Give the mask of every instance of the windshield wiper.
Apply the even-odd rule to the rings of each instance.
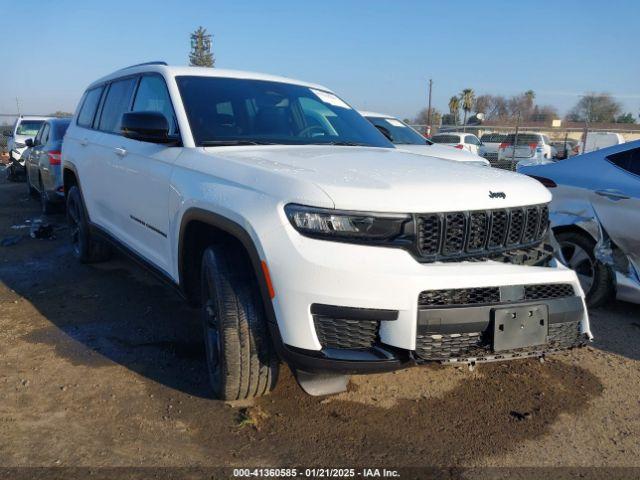
[[[200,146],[234,146],[257,145],[277,145],[278,143],[266,141],[256,140],[207,140],[199,143]]]
[[[336,141],[334,142],[323,142],[318,144],[321,145],[326,145],[345,146],[370,146],[370,145],[363,143],[354,142],[346,141]]]

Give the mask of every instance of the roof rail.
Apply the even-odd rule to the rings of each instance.
[[[120,69],[118,70],[123,70],[132,68],[137,67],[149,65],[161,65],[168,66],[167,62],[163,61],[149,61],[151,62],[147,62],[131,65]]]

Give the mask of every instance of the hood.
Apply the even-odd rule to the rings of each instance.
[[[428,212],[491,209],[545,203],[551,200],[550,192],[537,181],[523,175],[503,170],[467,165],[462,162],[409,153],[396,149],[313,145],[305,146],[210,147],[203,149],[207,154],[226,161],[239,162],[248,166],[316,185],[330,197],[336,209],[343,209],[385,212]],[[491,197],[490,192],[498,193]]]
[[[417,154],[440,158],[449,160],[465,162],[480,162],[489,165],[489,162],[483,158],[467,150],[461,149],[457,149],[451,146],[446,145],[432,144],[416,145],[397,145],[398,150],[409,152]]]

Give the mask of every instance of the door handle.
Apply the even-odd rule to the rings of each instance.
[[[123,157],[127,154],[127,150],[124,148],[120,147],[116,147],[114,150],[117,156]]]
[[[81,146],[87,146],[89,142],[88,141],[85,137],[84,139],[80,140],[80,142],[79,142]]]
[[[617,190],[607,189],[605,190],[599,190],[595,191],[596,194],[601,196],[606,197],[614,201],[616,201],[624,199],[629,199],[630,197],[619,191]]]

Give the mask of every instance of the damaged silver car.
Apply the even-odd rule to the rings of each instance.
[[[544,165],[521,167],[517,171],[536,178],[551,190],[553,195],[550,218],[553,230],[567,264],[576,271],[590,306],[600,306],[612,297],[635,303],[640,303],[640,185],[640,141],[633,141],[577,156],[558,163]]]

